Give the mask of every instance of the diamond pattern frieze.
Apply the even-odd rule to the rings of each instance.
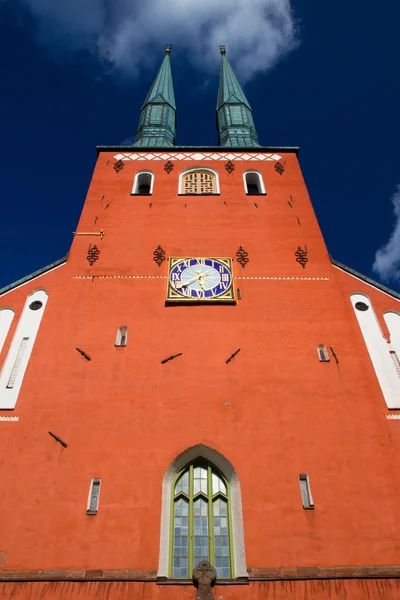
[[[155,152],[144,154],[130,153],[118,154],[113,157],[117,160],[127,161],[131,160],[134,161],[138,160],[142,161],[147,160],[161,160],[165,161],[170,160],[183,160],[187,161],[191,160],[196,161],[227,161],[232,160],[241,161],[278,161],[282,158],[279,154],[257,153],[246,153],[240,154],[207,152],[201,153],[197,152],[193,153],[176,153],[178,152],[162,153]]]

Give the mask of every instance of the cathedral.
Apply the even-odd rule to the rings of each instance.
[[[400,295],[333,259],[327,251],[298,161],[299,148],[261,146],[252,110],[222,46],[217,109],[218,146],[175,146],[176,110],[169,46],[163,61],[141,109],[136,138],[132,146],[98,146],[96,165],[69,255],[0,290],[0,442],[1,456],[0,597],[5,600],[262,600],[394,600],[400,597],[400,480],[394,459],[400,451]]]

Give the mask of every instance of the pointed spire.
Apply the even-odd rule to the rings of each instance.
[[[217,127],[220,146],[251,147],[258,147],[259,145],[257,132],[254,124],[251,107],[239,83],[227,58],[225,46],[220,46],[220,52],[222,56],[217,106]]]
[[[165,56],[160,68],[152,85],[141,108],[140,120],[135,140],[133,146],[140,147],[169,147],[174,146],[175,139],[176,119],[176,109],[172,78],[170,59],[171,45],[165,46]]]

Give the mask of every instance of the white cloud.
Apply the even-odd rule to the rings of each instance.
[[[391,199],[395,220],[393,231],[388,242],[377,251],[375,256],[375,260],[372,268],[382,279],[387,280],[400,281],[400,185],[398,185],[395,193]]]
[[[258,72],[267,70],[281,57],[296,46],[296,35],[290,0],[79,0],[16,0],[18,5],[29,9],[33,17],[38,41],[43,45],[67,56],[79,50],[88,50],[107,67],[121,74],[135,76],[160,56],[160,46],[166,43],[172,43],[176,51],[187,51],[189,58],[197,67],[214,68],[218,60],[218,45],[226,44],[229,57],[242,81],[248,80]]]

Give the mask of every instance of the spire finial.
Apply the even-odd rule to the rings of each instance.
[[[170,54],[172,49],[172,45],[171,44],[167,44],[166,46],[165,44],[165,54],[169,55]]]
[[[226,55],[226,47],[225,45],[221,45],[219,46],[220,52],[221,55]]]

